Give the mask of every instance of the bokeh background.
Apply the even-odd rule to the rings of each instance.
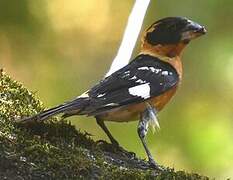
[[[172,167],[178,170],[185,170],[199,173],[222,179],[233,176],[233,47],[233,0],[181,0],[177,1],[171,0],[152,0],[146,16],[143,29],[161,17],[172,16],[185,16],[206,26],[208,34],[190,44],[186,49],[183,57],[184,67],[184,81],[173,101],[159,114],[161,129],[157,134],[148,133],[148,144],[154,156],[160,164]],[[118,49],[128,16],[135,0],[71,0],[67,1],[63,0],[38,1],[24,0],[0,0],[0,67],[5,69],[8,73],[38,95],[47,107],[53,106],[77,96],[97,82],[107,71]],[[113,134],[123,147],[138,154],[142,158],[146,157],[136,131],[137,122],[123,124],[113,123],[107,123]],[[94,139],[108,139],[92,118],[81,117],[69,118],[76,127],[93,134]],[[139,50],[139,42],[135,49],[134,56]]]

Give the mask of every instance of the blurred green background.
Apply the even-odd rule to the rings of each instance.
[[[185,16],[201,24],[205,25],[208,30],[208,34],[190,44],[186,49],[183,57],[184,67],[184,78],[181,87],[173,100],[159,115],[161,129],[157,134],[148,133],[148,143],[152,153],[159,163],[176,169],[192,171],[222,179],[233,176],[233,57],[233,17],[233,0],[181,0],[177,1],[171,0],[152,0],[145,19],[143,30],[156,20],[168,16]],[[5,69],[10,75],[20,81],[39,96],[47,107],[53,106],[77,96],[101,79],[108,69],[118,49],[128,16],[134,2],[133,0],[121,0],[117,1],[111,0],[52,0],[48,1],[44,0],[37,1],[25,0],[0,0],[0,67]],[[122,146],[131,151],[135,152],[141,157],[146,157],[136,131],[137,122],[123,124],[113,123],[107,123],[116,138]],[[69,118],[76,127],[93,134],[93,139],[108,139],[92,118],[80,117]],[[134,52],[135,56],[139,49],[137,45]]]

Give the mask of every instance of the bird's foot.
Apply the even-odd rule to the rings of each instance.
[[[113,139],[111,139],[111,142],[114,147],[120,147],[120,146],[117,140]]]
[[[162,171],[164,170],[161,166],[160,167],[158,163],[153,160],[155,159],[150,158],[149,159],[148,163],[150,168]]]
[[[106,150],[112,152],[120,154],[128,158],[133,159],[137,156],[136,155],[134,152],[130,152],[126,150],[122,147],[119,144],[116,140],[111,140],[111,144],[110,144],[103,140],[98,140],[96,143]]]
[[[136,155],[134,152],[130,152],[126,150],[122,147],[121,146],[117,146],[115,147],[117,151],[121,153],[125,156],[131,159],[133,159],[137,156]]]

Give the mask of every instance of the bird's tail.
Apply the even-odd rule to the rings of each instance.
[[[88,99],[86,98],[79,98],[74,100],[57,106],[44,111],[37,114],[33,116],[24,118],[17,121],[19,122],[23,122],[38,121],[42,121],[47,119],[53,116],[57,115],[61,113],[68,113],[73,111],[77,112],[77,114],[87,105],[88,101]]]

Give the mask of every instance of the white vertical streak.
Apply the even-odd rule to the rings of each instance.
[[[129,61],[136,43],[138,35],[140,31],[147,8],[150,2],[150,0],[135,0],[135,3],[130,15],[129,16],[127,25],[124,34],[122,41],[117,54],[113,61],[111,66],[109,70],[105,76],[109,76],[110,75],[114,72],[118,70],[128,64]]]

